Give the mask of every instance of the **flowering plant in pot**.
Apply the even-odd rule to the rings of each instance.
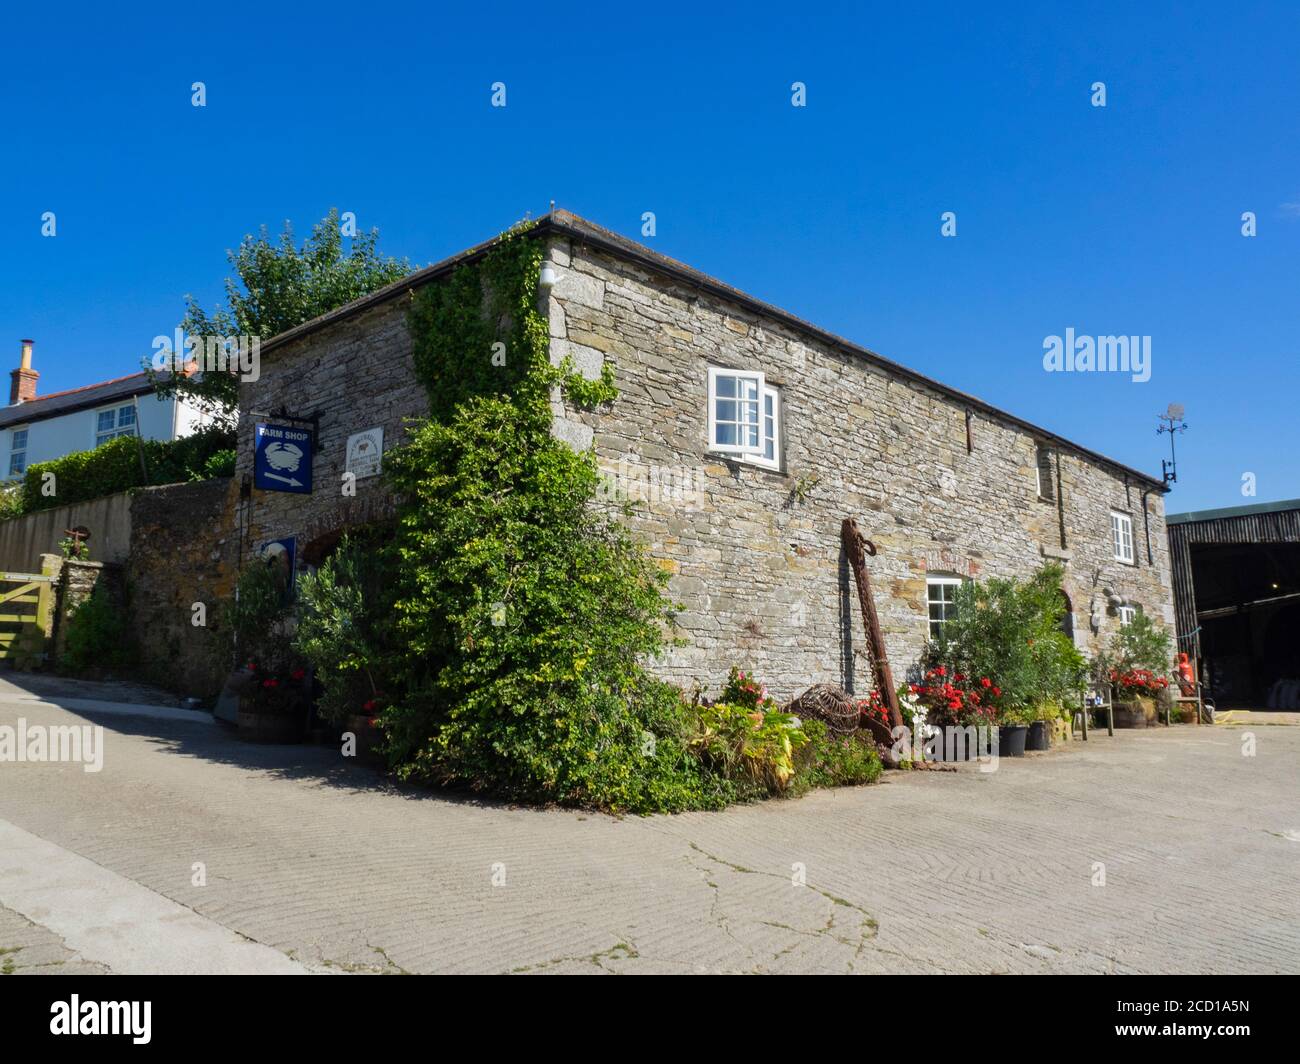
[[[1156,699],[1169,685],[1168,679],[1144,668],[1131,668],[1126,670],[1112,669],[1109,676],[1115,695],[1116,710],[1134,717],[1140,715],[1148,725],[1156,719]]]
[[[856,703],[861,719],[861,727],[869,731],[876,741],[887,743],[892,742],[892,730],[890,724],[888,707],[878,689],[872,689],[865,698],[858,699]]]
[[[303,737],[309,705],[307,671],[299,666],[265,666],[256,660],[247,662],[246,670],[251,676],[241,695],[236,723],[244,737],[261,742],[299,742]]]
[[[909,692],[923,711],[925,723],[938,729],[959,728],[989,728],[996,723],[1003,693],[1000,687],[987,676],[974,678],[943,665],[936,665],[926,671],[920,683],[909,685]]]

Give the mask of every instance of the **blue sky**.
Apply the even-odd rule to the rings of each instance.
[[[42,393],[127,373],[179,319],[186,292],[214,305],[228,271],[223,252],[250,231],[292,220],[301,235],[333,205],[381,231],[381,249],[425,265],[484,238],[551,201],[637,239],[643,210],[658,216],[652,246],[853,340],[1126,463],[1157,474],[1169,443],[1155,434],[1156,415],[1174,400],[1188,409],[1171,511],[1300,497],[1294,404],[1300,385],[1300,4],[1075,4],[1055,15],[1036,5],[816,5],[755,2],[716,13],[704,4],[341,5],[59,6],[8,12],[0,91],[5,153],[0,173],[0,347],[16,366],[19,338],[34,337]],[[1065,332],[1152,336],[1152,378],[1044,372],[1043,339]],[[957,237],[940,237],[941,212],[957,213]],[[207,107],[190,106],[191,82],[206,82]],[[492,82],[506,82],[507,107],[490,107]],[[57,237],[40,236],[42,212],[56,212]],[[1242,212],[1257,213],[1258,236],[1241,236]],[[807,84],[807,107],[791,107],[792,82]],[[1106,82],[1107,107],[1090,105],[1092,82]],[[1256,474],[1257,497],[1241,496],[1245,472]]]

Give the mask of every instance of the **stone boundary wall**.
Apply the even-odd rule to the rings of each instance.
[[[91,534],[88,542],[93,560],[115,563],[125,562],[130,543],[130,492],[122,492],[97,499],[43,510],[0,522],[0,568],[9,571],[32,571],[42,554],[59,552],[66,530],[84,526]]]
[[[132,497],[130,550],[125,572],[130,632],[139,653],[139,677],[185,696],[212,698],[219,693],[232,664],[227,655],[221,603],[232,599],[238,574],[237,480],[219,479],[138,489]],[[194,625],[194,604],[202,602],[206,611],[205,626]]]

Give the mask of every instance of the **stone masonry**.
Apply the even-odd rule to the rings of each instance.
[[[555,358],[570,357],[585,374],[595,376],[607,358],[614,366],[621,397],[606,411],[557,410],[557,432],[579,445],[593,441],[601,464],[624,495],[641,503],[632,524],[672,576],[671,591],[685,607],[677,619],[688,645],[672,651],[659,670],[674,681],[716,689],[731,663],[753,670],[783,698],[826,680],[861,692],[871,684],[852,576],[839,544],[842,518],[853,515],[880,552],[867,562],[895,678],[918,660],[928,636],[927,575],[1026,576],[1050,558],[1064,562],[1077,645],[1091,653],[1107,643],[1120,622],[1103,589],[1142,608],[1156,620],[1172,626],[1172,598],[1162,493],[1154,482],[1057,445],[1049,453],[1058,478],[1040,500],[1035,478],[1038,438],[1018,426],[756,311],[709,296],[674,278],[572,238],[552,237],[548,254],[558,276],[548,307]],[[762,371],[781,394],[784,459],[780,472],[709,453],[706,424],[708,367]],[[1113,560],[1110,510],[1133,516],[1135,565]]]
[[[927,576],[1026,576],[1048,559],[1064,561],[1076,641],[1088,653],[1107,643],[1120,622],[1109,601],[1126,600],[1167,625],[1172,623],[1172,597],[1160,483],[844,343],[657,255],[560,211],[538,226],[558,281],[545,299],[555,362],[567,356],[590,378],[610,360],[621,395],[608,409],[577,412],[555,403],[555,431],[577,448],[593,447],[615,490],[640,502],[631,524],[669,574],[683,645],[655,665],[670,680],[715,691],[732,663],[754,670],[783,699],[818,681],[862,692],[871,685],[852,577],[840,546],[840,522],[852,515],[880,551],[868,564],[895,678],[916,662],[928,637]],[[242,386],[237,482],[252,470],[254,412],[320,416],[312,495],[254,491],[246,512],[246,550],[268,539],[297,535],[301,553],[345,527],[390,516],[393,506],[378,479],[359,480],[355,499],[340,492],[346,436],[377,425],[384,428],[386,450],[403,439],[405,419],[428,411],[414,372],[405,319],[411,287],[436,281],[445,263],[263,347],[262,379]],[[761,370],[781,394],[783,459],[775,472],[708,452],[706,421],[707,374],[710,367]],[[1112,559],[1110,510],[1132,516],[1135,563]],[[1047,501],[1039,497],[1035,480],[1040,444],[1049,456]]]

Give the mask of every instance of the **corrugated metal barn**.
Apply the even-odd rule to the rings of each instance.
[[[1249,506],[1169,515],[1167,521],[1179,648],[1200,660],[1200,674],[1221,707],[1300,709],[1300,499]]]

